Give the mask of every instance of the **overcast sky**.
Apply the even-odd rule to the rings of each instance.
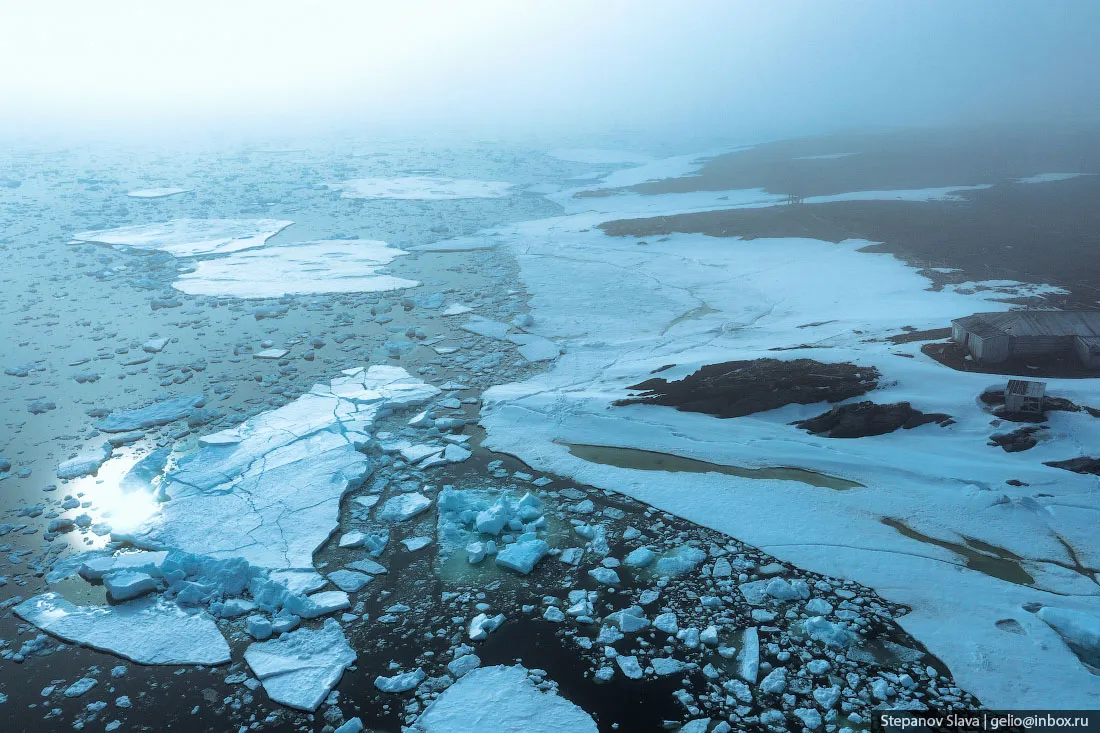
[[[99,0],[12,0],[0,16],[0,130],[47,134],[110,130],[123,134],[214,129],[270,132],[349,127],[384,130],[461,128],[483,136],[513,130],[726,130],[753,139],[850,127],[948,123],[1020,118],[1100,119],[1100,3],[1090,0],[667,0],[327,0],[189,0],[182,2]]]

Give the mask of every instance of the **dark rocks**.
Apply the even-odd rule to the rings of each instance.
[[[1009,433],[993,434],[990,438],[990,445],[998,445],[1007,452],[1018,452],[1027,450],[1038,444],[1037,432],[1047,429],[1045,426],[1031,426],[1018,429]]]
[[[1100,458],[1088,457],[1077,458],[1059,461],[1044,462],[1044,465],[1063,469],[1077,473],[1082,474],[1100,475]]]
[[[908,402],[880,405],[867,400],[859,403],[839,405],[824,413],[808,420],[797,421],[793,424],[812,433],[832,438],[855,438],[886,434],[901,428],[908,429],[934,422],[944,427],[954,422],[950,415],[939,413],[924,413],[911,407]]]
[[[785,360],[767,358],[749,361],[734,361],[705,366],[680,380],[672,381],[653,378],[629,388],[633,390],[643,390],[644,394],[617,401],[615,405],[650,404],[673,406],[679,410],[704,413],[724,418],[732,418],[781,407],[788,404],[812,404],[818,402],[837,402],[864,394],[876,387],[879,373],[874,367],[863,367],[848,363],[829,364],[807,359]]]

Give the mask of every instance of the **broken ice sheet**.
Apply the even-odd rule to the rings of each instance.
[[[200,261],[194,271],[183,274],[173,287],[187,294],[244,298],[268,298],[296,294],[367,292],[386,291],[419,286],[420,282],[396,277],[378,270],[406,252],[376,240],[326,240],[290,244],[240,252],[224,258]]]
[[[371,427],[380,409],[421,404],[439,391],[397,367],[375,365],[367,369],[353,369],[280,408],[254,416],[237,427],[202,438],[203,448],[179,461],[176,470],[168,474],[162,490],[170,499],[163,503],[161,513],[137,532],[117,537],[147,548],[173,548],[217,558],[241,557],[253,565],[274,569],[312,567],[312,555],[337,525],[341,496],[371,470],[367,457],[355,449],[354,440],[344,431]]]
[[[356,660],[356,653],[349,645],[339,624],[333,619],[326,619],[322,628],[314,630],[302,628],[285,634],[279,638],[250,645],[245,652],[245,659],[271,699],[293,708],[313,712],[339,681],[343,673]]]
[[[189,257],[198,255],[227,253],[262,246],[265,241],[293,223],[285,220],[263,219],[198,219],[180,218],[161,223],[126,226],[105,230],[86,231],[74,234],[72,238],[78,241],[127,246],[142,249],[162,250],[178,257]]]
[[[12,609],[20,618],[57,637],[124,657],[138,663],[156,665],[187,664],[217,665],[230,661],[230,650],[212,618],[206,613],[187,613],[174,603],[160,599],[141,599],[111,606],[76,606],[55,593],[50,592],[31,598]]]

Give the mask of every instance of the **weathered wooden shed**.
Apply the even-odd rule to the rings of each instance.
[[[1009,380],[1005,393],[1005,406],[1008,411],[1016,413],[1025,413],[1042,414],[1046,383],[1027,380]]]
[[[979,313],[952,321],[952,339],[982,364],[997,364],[1011,359],[1072,354],[1086,367],[1100,369],[1100,311],[1047,311],[1026,310],[991,313]]]

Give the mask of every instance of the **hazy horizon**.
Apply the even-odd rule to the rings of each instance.
[[[1091,42],[1100,17],[1100,6],[1074,2],[801,2],[604,2],[514,3],[480,0],[458,4],[422,0],[394,4],[249,2],[222,5],[206,2],[170,7],[131,2],[46,2],[9,9],[0,33],[0,93],[6,101],[0,135],[44,139],[116,138],[127,140],[201,135],[288,136],[328,133],[506,135],[604,135],[619,132],[680,139],[719,137],[749,141],[850,129],[1020,122],[1065,125],[1100,120],[1100,47]]]

